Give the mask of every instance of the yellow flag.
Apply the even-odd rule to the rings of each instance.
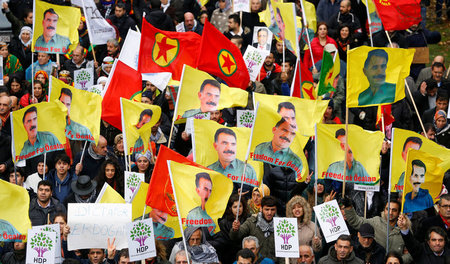
[[[240,106],[243,107],[247,106],[248,98],[248,92],[245,91],[239,88],[231,88],[223,84],[219,84],[212,76],[205,72],[193,68],[187,65],[185,65],[177,97],[177,101],[175,111],[177,119],[183,122],[185,118],[193,117],[196,119],[203,119],[205,113],[216,111],[225,108]]]
[[[214,171],[171,161],[168,161],[169,171],[174,192],[178,211],[178,216],[181,217],[181,222],[184,230],[188,226],[194,226],[203,227],[207,229],[210,235],[213,235],[219,231],[218,219],[222,216],[226,208],[228,198],[231,194],[233,187],[232,180],[219,173]]]
[[[314,4],[304,0],[301,0],[303,5],[304,16],[306,19],[306,23],[309,29],[312,29],[315,33],[317,26],[317,21],[316,10]]]
[[[33,33],[32,50],[35,52],[53,53],[64,54],[69,52],[69,45],[71,49],[77,46],[79,41],[78,28],[81,18],[80,8],[64,6],[50,4],[42,1],[36,0],[33,17]]]
[[[98,143],[100,132],[101,106],[102,98],[100,95],[74,88],[74,87],[66,84],[60,80],[52,76],[50,95],[50,101],[59,100],[67,107],[67,113],[69,118],[67,121],[65,132],[67,138],[71,140],[88,140],[91,142]]]
[[[424,210],[433,206],[435,202],[439,200],[439,196],[441,192],[443,179],[445,171],[441,167],[442,159],[422,151],[421,150],[409,149],[407,154],[406,171],[407,179],[404,188],[402,203],[403,213],[409,213],[417,211]]]
[[[298,51],[297,24],[296,20],[295,3],[286,3],[278,2],[273,0],[269,0],[267,4],[267,9],[259,13],[260,21],[264,22],[269,29],[273,34],[275,38],[279,41],[284,41],[286,48],[296,55],[299,54]]]
[[[208,120],[194,120],[194,133],[193,140],[194,162],[207,167],[224,175],[231,179],[234,183],[239,184],[240,189],[241,179],[244,169],[245,158],[247,151],[251,132],[251,128],[241,127],[226,127],[221,125],[214,121]],[[247,189],[252,189],[259,186],[264,171],[262,162],[249,160],[245,170],[244,185],[248,185]]]
[[[125,201],[123,197],[107,183],[105,182],[99,194],[96,202],[101,203],[125,203]]]
[[[383,133],[379,131],[374,132],[365,130],[358,126],[354,125],[349,125],[348,130],[348,137],[346,136],[345,125],[318,124],[316,140],[317,148],[317,167],[319,179],[330,179],[338,181],[343,181],[345,161],[345,143],[348,139],[348,150],[346,172],[346,181],[361,184],[370,185],[374,185],[378,183],[380,177],[379,173],[380,161],[379,153],[380,153],[384,137]]]
[[[15,160],[18,161],[28,159],[42,154],[45,152],[49,152],[63,150],[66,142],[65,132],[67,109],[60,101],[56,100],[51,102],[42,102],[38,104],[33,104],[11,113],[13,120],[13,136]]]
[[[291,97],[254,93],[254,106],[259,101],[260,107],[264,107],[275,113],[279,112],[279,109],[283,109],[282,104],[288,102],[292,104],[294,109],[295,119],[298,129],[298,133],[305,136],[313,136],[315,133],[314,128],[315,124],[321,122],[324,114],[328,106],[328,100],[312,100],[299,98],[295,97]]]
[[[26,237],[28,229],[31,229],[31,222],[29,218],[29,209],[30,199],[27,191],[24,187],[9,183],[3,180],[0,180],[0,203],[3,207],[0,211],[0,229],[1,231],[0,242],[19,242],[26,241]]]
[[[272,96],[256,99],[256,94],[254,94],[256,100],[260,100],[260,104],[256,114],[254,128],[254,132],[250,149],[250,158],[256,161],[261,161],[278,166],[287,167],[295,171],[297,181],[304,181],[309,173],[307,160],[304,154],[303,149],[310,138],[302,135],[299,131],[302,116],[297,109],[298,105],[294,105],[291,100],[299,98],[280,96]],[[283,97],[286,101],[277,101]],[[280,109],[277,113],[278,108]]]
[[[181,237],[181,233],[179,225],[178,218],[168,215],[168,214],[156,209],[152,209],[151,207],[147,206],[145,212],[147,214],[153,219],[153,224],[155,235],[155,239],[160,240],[169,240],[169,239]],[[138,190],[132,201],[132,219],[141,219],[145,206],[145,202],[148,190],[149,183],[141,182]]]
[[[443,162],[440,166],[445,170],[450,169],[450,149],[445,148],[413,131],[396,128],[394,128],[392,132],[391,166],[390,170],[391,174],[391,191],[396,192],[402,192],[404,183],[406,163],[408,151],[410,149],[420,150],[434,156],[440,157]]]
[[[347,107],[371,106],[376,105],[391,104],[405,98],[405,78],[409,75],[411,62],[414,54],[414,50],[395,48],[375,48],[366,46],[362,46],[348,51],[347,56]]]
[[[151,129],[160,119],[161,113],[161,109],[159,106],[136,102],[121,97],[122,118],[123,122],[122,129],[125,135],[125,139],[124,143],[125,153],[129,155],[136,153],[144,153],[148,150],[151,133]]]

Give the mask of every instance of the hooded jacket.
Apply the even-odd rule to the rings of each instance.
[[[318,264],[364,264],[364,262],[360,259],[356,257],[354,252],[352,251],[348,257],[344,260],[338,260],[337,258],[337,254],[335,249],[333,245],[329,248],[328,255],[324,257],[323,257],[319,260]]]
[[[292,211],[295,205],[299,204],[303,209],[303,218],[297,218],[298,227],[298,231],[299,245],[307,245],[312,246],[315,252],[320,252],[322,248],[322,244],[317,245],[313,245],[312,241],[314,237],[315,233],[315,224],[311,221],[312,209],[308,203],[303,197],[299,196],[295,196],[286,204],[286,217],[294,217],[293,213]],[[320,231],[316,235],[321,239]]]
[[[72,181],[77,180],[77,176],[73,171],[69,170],[68,169],[67,176],[61,181],[57,175],[57,173],[56,169],[54,169],[49,172],[47,179],[48,180],[52,183],[53,189],[53,197],[57,198],[60,202],[64,202],[67,197],[72,193],[71,184]]]

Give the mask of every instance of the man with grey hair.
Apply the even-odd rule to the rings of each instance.
[[[299,252],[300,254],[298,260],[297,258],[297,263],[306,264],[315,264],[315,258],[313,250],[314,249],[310,246],[306,245],[300,245],[299,248]]]
[[[272,264],[274,264],[274,261],[272,259],[268,258],[262,258],[262,260],[259,260],[260,257],[262,257],[260,253],[259,255],[259,241],[257,237],[253,236],[246,236],[242,241],[242,248],[245,249],[245,248],[250,250],[254,253],[255,257],[255,259],[253,263]]]
[[[107,42],[107,53],[104,57],[109,56],[113,58],[117,58],[119,57],[120,49],[119,42],[115,39],[109,39]]]
[[[179,250],[175,255],[175,259],[174,264],[187,264],[191,262],[190,260],[191,258],[190,253],[185,251],[186,250]],[[189,257],[189,262],[187,259],[186,253]]]

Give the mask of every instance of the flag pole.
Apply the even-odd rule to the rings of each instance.
[[[345,146],[345,152],[344,165],[343,178],[342,197],[343,199],[345,195],[346,181],[346,175],[347,165],[348,157],[347,159],[348,146],[349,148],[348,143],[349,138],[348,135],[348,121],[349,109],[346,105],[346,109],[345,126],[345,135],[346,139]],[[317,153],[316,154],[317,156]]]
[[[121,119],[122,133],[124,149],[125,167],[126,170],[128,167],[128,171],[131,171],[130,167],[131,167],[130,163],[127,159],[128,156],[129,158],[129,155],[127,155],[128,147],[127,143],[126,130],[124,121],[123,108],[122,98],[120,98],[120,103]]]
[[[420,124],[426,138],[428,138],[427,135],[427,134],[422,121],[413,97],[411,91],[407,82],[406,79],[404,81],[407,88],[406,90],[407,90],[416,113]],[[394,48],[393,47],[390,36],[389,35],[386,29],[385,31],[386,35],[390,44],[390,47]]]
[[[176,118],[177,120],[178,102],[180,97],[182,86],[182,85],[184,74],[185,69],[186,65],[183,65],[182,75],[180,80],[180,84],[179,85],[177,99],[175,103],[174,101],[175,105],[174,112],[174,116],[172,120],[172,123],[169,138],[168,147],[169,149],[171,144],[172,138],[174,125]],[[180,132],[179,130],[178,132]]]
[[[317,131],[317,122],[315,125],[315,146],[314,144],[315,152],[315,174],[315,181],[314,185],[315,191],[314,196],[315,194],[315,206],[317,206],[317,189],[318,171],[318,164],[317,146],[318,142]],[[315,228],[315,232],[314,236],[317,236],[317,216],[316,213],[314,218]]]
[[[15,179],[16,185],[17,183],[16,166],[16,162],[15,148],[14,133],[13,116],[13,112],[11,112],[10,115],[11,134],[11,152],[13,163],[14,169]],[[44,172],[45,170],[45,163],[44,165]]]
[[[89,40],[92,54],[93,54],[94,61],[95,63],[97,62],[92,40],[91,33],[90,35],[89,19],[86,18],[86,25],[88,33]],[[82,4],[83,12],[85,15],[87,14],[85,5],[84,0],[82,0]]]
[[[241,184],[239,194],[238,204],[236,217],[236,221],[238,221],[239,215],[240,206],[241,202],[242,192],[245,175],[246,167],[247,167],[248,159],[250,152],[250,147],[251,149],[253,135],[255,124],[256,119],[257,115],[257,111],[259,107],[259,102],[257,102],[255,108],[254,113],[254,118],[251,131],[250,137],[247,150],[244,166],[243,171],[241,178]],[[264,195],[264,185],[261,178],[261,183],[263,190],[263,197]]]
[[[184,235],[183,229],[180,212],[179,207],[177,200],[176,192],[174,187],[172,173],[170,165],[171,161],[169,160],[167,160],[167,165],[169,173],[170,179],[171,184],[173,192],[175,203],[177,209],[177,213],[178,219],[179,224],[182,237],[182,241],[184,246],[184,249],[186,253],[187,263],[190,263],[189,258],[189,256],[186,243],[186,239]],[[239,213],[239,209],[238,207],[238,211]]]
[[[312,63],[314,69],[316,68],[315,65],[314,59],[312,51],[311,44],[308,31],[307,22],[306,14],[305,9],[303,4],[303,0],[300,0],[300,5],[301,5],[303,21],[302,22],[304,28],[306,28],[306,33],[308,45],[311,57]]]
[[[366,0],[365,0],[366,6],[365,4],[367,13],[369,28],[368,26],[369,30],[369,35],[370,39],[371,47],[373,47],[373,41],[372,34],[371,25],[370,12],[369,14],[368,0]],[[369,0],[369,1],[373,1],[371,0]]]

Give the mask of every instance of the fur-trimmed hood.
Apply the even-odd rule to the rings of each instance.
[[[286,216],[289,217],[294,217],[292,211],[294,205],[299,204],[303,207],[303,218],[299,221],[298,221],[300,225],[309,224],[312,215],[312,211],[311,207],[307,201],[302,197],[297,195],[298,196],[295,196],[287,203],[286,208]]]

